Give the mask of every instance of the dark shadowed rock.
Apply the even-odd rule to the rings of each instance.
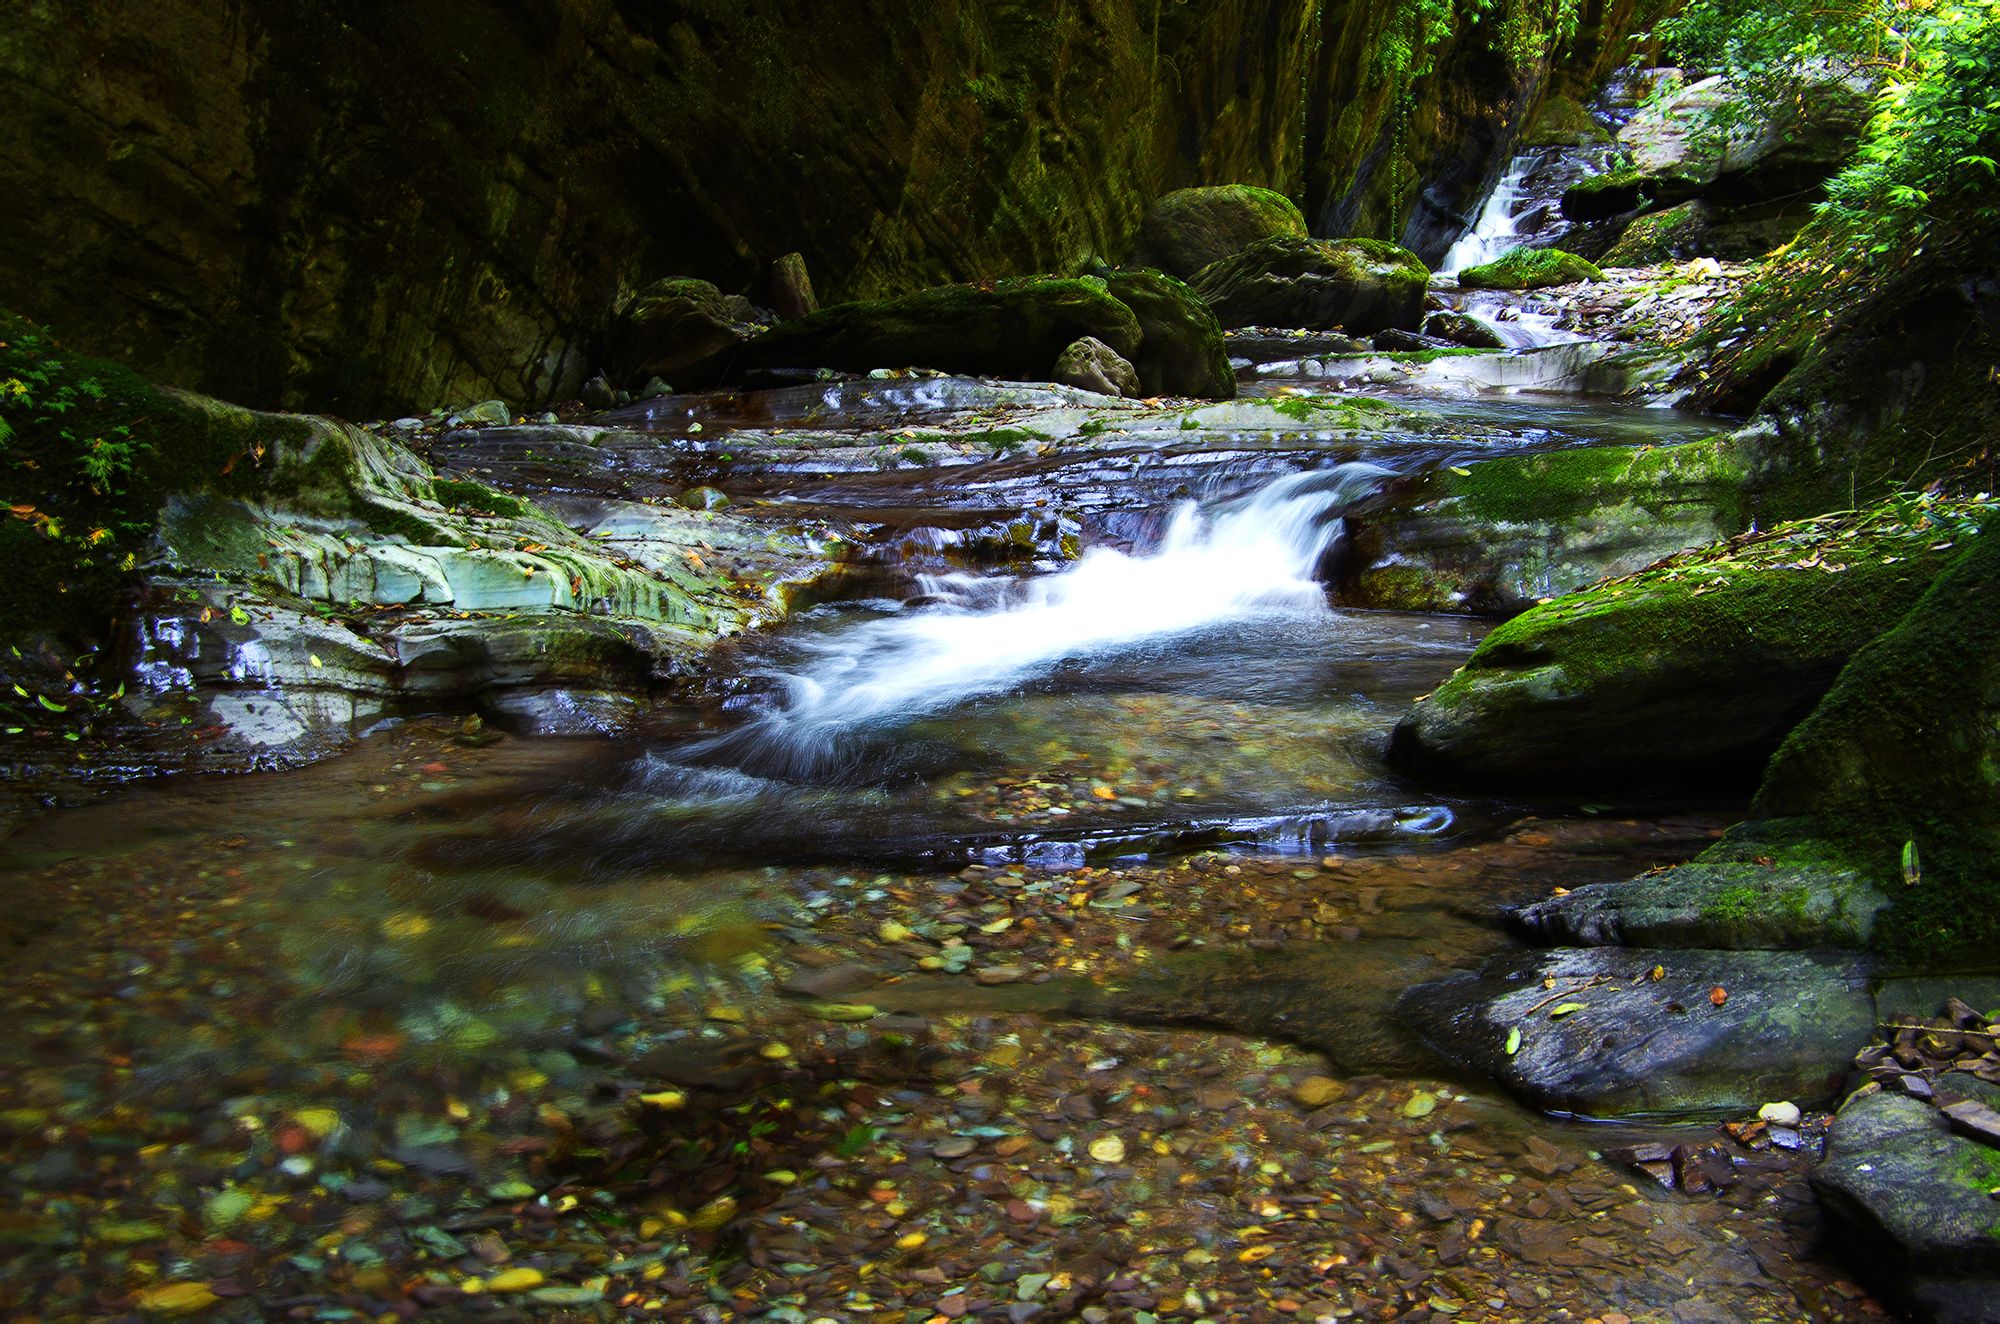
[[[1263,240],[1200,270],[1190,282],[1225,327],[1266,326],[1335,329],[1362,336],[1391,327],[1413,330],[1422,324],[1429,271],[1413,253],[1386,242],[1356,239],[1331,241],[1282,236]]]
[[[1213,312],[1187,283],[1158,271],[1142,268],[1122,268],[1103,273],[1110,293],[1133,312],[1143,335],[1137,354],[1130,356],[1139,376],[1141,392],[1146,395],[1171,395],[1220,399],[1233,398],[1237,390],[1221,327]]]
[[[710,282],[690,278],[670,278],[648,285],[625,306],[611,334],[608,350],[614,381],[633,388],[655,376],[675,381],[692,365],[710,360],[744,343],[762,329],[742,315],[748,309],[732,302]]]
[[[1884,1090],[1854,1097],[1841,1108],[1828,1137],[1824,1156],[1812,1175],[1812,1186],[1840,1234],[1862,1254],[1859,1262],[1872,1269],[1918,1318],[1952,1324],[1993,1324],[2000,1319],[2000,1181],[2000,1149],[1955,1133],[1949,1118],[1935,1104]],[[2000,1107],[2000,1088],[1961,1072],[1949,1072],[1936,1083],[1938,1098],[1961,1098],[1986,1107]]]
[[[1865,969],[1858,961],[1797,953],[1595,948],[1505,954],[1477,972],[1415,987],[1399,1001],[1397,1014],[1446,1057],[1489,1074],[1536,1107],[1596,1116],[1741,1112],[1777,1098],[1809,1103],[1832,1096],[1855,1049],[1866,1042],[1875,1020]],[[1510,1034],[1520,1030],[1517,1051],[1507,1052]],[[1661,979],[1649,978],[1655,964],[1663,968]]]
[[[771,305],[780,318],[789,320],[805,316],[817,310],[819,306],[803,255],[793,251],[771,264]]]
[[[1282,194],[1257,186],[1240,184],[1184,189],[1163,196],[1149,208],[1141,225],[1135,260],[1184,278],[1258,241],[1277,236],[1307,237],[1308,230],[1298,207]]]
[[[890,299],[834,305],[775,328],[706,367],[711,375],[784,367],[866,370],[914,366],[1019,380],[1045,380],[1051,366],[1071,343],[1086,336],[1097,338],[1120,356],[1129,357],[1141,346],[1142,331],[1131,310],[1110,294],[1104,281],[1097,278],[1033,277],[982,284],[937,287]]]

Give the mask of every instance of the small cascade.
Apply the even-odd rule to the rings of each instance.
[[[1440,268],[1441,274],[1454,274],[1464,269],[1492,261],[1517,244],[1520,238],[1516,222],[1524,191],[1524,182],[1537,160],[1537,154],[1525,154],[1514,157],[1487,197],[1470,229],[1456,241],[1446,255]]]
[[[1363,462],[1286,476],[1238,500],[1207,509],[1191,501],[1176,510],[1158,548],[1142,555],[1095,548],[1062,574],[1025,582],[952,576],[925,583],[925,591],[948,605],[870,622],[820,641],[806,667],[779,678],[783,699],[751,722],[689,754],[698,762],[731,764],[767,776],[808,779],[836,770],[845,762],[852,738],[1022,684],[1069,660],[1097,656],[1146,640],[1174,636],[1272,610],[1327,612],[1315,571],[1340,531],[1340,512],[1379,489],[1391,471]]]

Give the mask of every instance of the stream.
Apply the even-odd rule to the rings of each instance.
[[[293,772],[140,784],[26,825],[4,847],[12,917],[0,995],[17,1031],[0,1041],[0,1239],[10,1270],[0,1300],[53,1317],[118,1316],[167,1286],[198,1283],[226,1317],[480,1316],[825,1319],[1320,1318],[1769,1320],[1869,1318],[1879,1309],[1822,1254],[1799,1155],[1751,1153],[1719,1194],[1669,1192],[1608,1154],[1616,1145],[1713,1140],[1713,1126],[1593,1125],[1541,1117],[1442,1067],[1389,1011],[1400,991],[1508,948],[1500,907],[1688,857],[1716,837],[1740,805],[1596,805],[1442,796],[1393,776],[1379,752],[1399,713],[1467,658],[1486,626],[1473,618],[1344,611],[1322,587],[1348,508],[1408,474],[1501,450],[1700,437],[1714,421],[1551,394],[1394,396],[1424,423],[1371,439],[1134,433],[1076,460],[1024,451],[953,470],[770,462],[716,473],[734,502],[868,524],[884,552],[858,590],[721,647],[706,700],[624,738],[499,738],[438,718],[387,724],[345,756]],[[653,403],[632,412],[639,425],[716,449],[757,427],[889,435],[951,414],[951,385],[867,384]],[[1077,557],[972,566],[941,554],[969,529],[1015,518],[1055,493]],[[1322,391],[1320,374],[1257,373],[1259,395]]]

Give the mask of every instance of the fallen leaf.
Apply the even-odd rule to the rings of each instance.
[[[1709,993],[1709,1000],[1715,1007],[1721,1007],[1726,1003],[1728,996],[1726,989],[1721,986],[1714,986]]]

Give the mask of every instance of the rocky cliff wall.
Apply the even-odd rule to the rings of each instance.
[[[490,395],[531,403],[575,390],[606,316],[638,281],[670,273],[698,274],[758,296],[770,260],[801,250],[823,295],[834,299],[1123,258],[1150,199],[1189,184],[1250,181],[1301,197],[1320,231],[1400,236],[1436,250],[1453,210],[1471,206],[1514,126],[1547,79],[1548,49],[1523,66],[1494,51],[1495,21],[1451,31],[1430,75],[1383,97],[1376,52],[1407,7],[1294,0],[1061,0],[1027,3],[782,0],[428,0],[165,0],[139,8],[102,0],[36,0],[0,30],[0,189],[17,202],[0,215],[0,303],[44,321],[85,349],[119,357],[158,378],[245,402],[366,414]],[[1586,0],[1614,10],[1584,24],[1585,62],[1630,26],[1629,0]]]

